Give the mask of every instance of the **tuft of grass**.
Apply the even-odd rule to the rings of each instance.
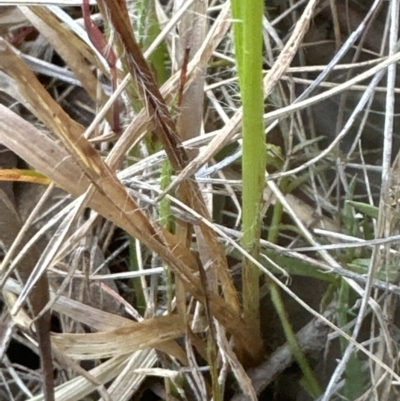
[[[140,1],[88,0],[50,1],[33,6],[33,0],[1,2],[0,6],[0,268],[2,353],[0,399],[59,400],[108,400],[131,401],[152,390],[161,399],[221,400],[234,393],[232,400],[256,400],[267,386],[277,397],[302,397],[301,391],[329,400],[362,398],[397,399],[396,316],[398,294],[398,186],[395,182],[398,156],[389,171],[391,151],[399,152],[396,68],[397,2],[355,2],[281,1],[264,5],[264,1]],[[43,374],[19,366],[5,351],[10,340],[32,348],[42,358]],[[293,376],[291,366],[296,362],[302,374]],[[382,33],[390,32],[389,47]],[[388,82],[382,77],[389,67]],[[299,394],[286,394],[294,387]],[[319,383],[330,383],[322,390]]]

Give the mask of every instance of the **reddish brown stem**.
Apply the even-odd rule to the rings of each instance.
[[[110,70],[111,78],[111,82],[113,93],[116,89],[117,85],[117,71],[116,66],[117,58],[115,53],[113,49],[108,46],[106,39],[104,35],[100,30],[93,22],[90,17],[90,11],[89,0],[83,0],[82,5],[82,13],[84,21],[85,27],[87,31],[89,38],[94,46],[104,58],[109,66]],[[113,130],[118,134],[121,130],[119,118],[118,102],[117,101],[113,107]]]

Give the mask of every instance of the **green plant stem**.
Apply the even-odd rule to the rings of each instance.
[[[262,30],[263,0],[254,0],[250,2],[239,0],[232,0],[232,7],[234,22],[234,34],[236,57],[243,111],[243,150],[242,163],[243,185],[243,213],[242,228],[243,232],[242,245],[254,258],[259,259],[259,243],[261,224],[261,218],[262,196],[264,187],[266,166],[266,151],[263,118],[264,109],[262,75]],[[242,280],[244,315],[247,320],[251,322],[259,329],[259,271],[257,267],[245,258],[243,262],[243,275]]]
[[[302,382],[305,388],[314,398],[321,394],[321,389],[309,365],[305,355],[298,343],[294,332],[287,315],[285,306],[279,289],[276,283],[269,279],[267,283],[269,287],[271,297],[274,307],[277,312],[285,334],[286,339],[294,356],[302,371],[304,376]],[[268,236],[268,241],[273,243],[277,242],[281,220],[283,213],[283,207],[281,203],[277,201],[274,208],[270,230]],[[284,193],[288,183],[287,180],[282,180],[282,181],[280,186]]]
[[[138,31],[137,33],[142,49],[146,49],[150,46],[161,31],[157,18],[154,1],[152,0],[138,0],[136,6],[139,13]],[[154,51],[150,56],[148,60],[154,69],[156,76],[156,81],[160,86],[169,78],[165,66],[165,60],[168,55],[165,43],[163,41]]]
[[[275,308],[279,316],[285,335],[287,341],[294,356],[302,371],[304,376],[303,383],[306,389],[312,397],[318,397],[322,392],[318,382],[315,377],[301,348],[298,343],[286,313],[280,292],[276,284],[271,282],[270,288],[271,298]]]
[[[168,197],[164,197],[160,202],[159,208],[159,212],[160,224],[166,227],[169,231],[173,231],[173,222],[171,216],[171,203]],[[167,309],[169,313],[172,313],[172,302],[174,294],[173,285],[173,279],[171,270],[169,266],[165,266],[167,294]],[[170,162],[167,160],[163,162],[161,176],[160,189],[163,190],[170,184],[172,175],[172,167]]]

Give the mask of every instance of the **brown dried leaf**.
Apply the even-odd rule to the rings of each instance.
[[[186,327],[182,318],[178,315],[173,315],[169,316],[163,316],[145,320],[138,323],[132,323],[129,325],[109,331],[89,334],[56,334],[51,337],[54,345],[69,356],[77,360],[106,358],[121,355],[128,354],[140,349],[149,348],[158,348],[163,342],[175,339],[182,336],[186,333]]]
[[[63,296],[60,296],[55,304],[53,309],[58,312],[68,316],[75,321],[82,323],[99,331],[111,331],[115,329],[127,326],[131,326],[134,322],[121,316],[106,312],[92,307],[82,303]],[[187,358],[184,351],[176,342],[171,340],[158,345],[159,350],[178,359],[185,365],[187,365]]]

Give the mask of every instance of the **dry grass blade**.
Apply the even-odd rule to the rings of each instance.
[[[150,319],[105,332],[101,332],[89,334],[56,334],[52,336],[52,342],[56,347],[67,355],[78,360],[107,358],[122,355],[129,354],[139,349],[152,348],[159,348],[163,349],[162,343],[184,335],[186,331],[186,327],[181,317],[177,315],[158,317]]]
[[[84,42],[62,24],[60,24],[58,20],[47,8],[37,7],[30,8],[26,7],[19,7],[26,17],[41,33],[64,60],[76,77],[81,83],[91,98],[95,101],[99,98],[100,104],[105,103],[106,97],[103,91],[99,87],[98,82],[87,62],[87,59],[93,64],[107,73],[104,69],[94,53]],[[111,123],[112,117],[109,112],[106,116]],[[53,27],[57,27],[56,31]]]
[[[191,81],[195,79],[197,75],[207,64],[216,48],[225,36],[231,24],[230,17],[230,7],[229,2],[226,2],[215,23],[210,30],[204,42],[199,50],[194,56],[187,67],[186,78],[186,84],[190,85]],[[111,153],[112,161],[112,165],[118,163],[126,152],[129,150],[133,143],[132,137],[135,138],[150,128],[153,123],[151,116],[149,116],[146,110],[141,110],[137,117],[132,120]],[[166,101],[171,102],[179,86],[180,78],[180,72],[177,72],[162,86],[160,90],[163,97]]]
[[[53,180],[64,189],[76,197],[83,194],[89,186],[89,181],[67,153],[45,135],[4,107],[0,105],[0,143],[3,143],[22,157],[40,171]],[[135,237],[139,239],[165,259],[181,278],[187,290],[201,302],[205,302],[204,294],[201,288],[199,280],[193,272],[197,270],[196,263],[192,255],[174,241],[172,234],[166,232],[162,232],[171,250],[165,247],[151,235],[146,235],[147,230],[138,227],[135,218],[140,212],[137,208],[135,214],[125,214],[106,196],[101,192],[96,192],[88,205]],[[239,341],[247,346],[250,353],[254,344],[248,344],[248,339],[246,325],[233,308],[217,295],[210,293],[210,308],[212,313]]]
[[[57,401],[75,401],[79,399],[83,399],[94,391],[98,386],[83,377],[77,377],[60,386],[56,391],[56,397]],[[97,382],[101,384],[106,384],[116,376],[121,373],[128,363],[130,359],[125,356],[119,356],[111,359],[101,364],[89,372],[92,377],[96,378]],[[30,401],[44,401],[44,397],[40,395],[35,397],[30,398]]]
[[[178,171],[184,167],[187,161],[187,157],[184,150],[180,144],[177,135],[176,127],[163,98],[156,84],[150,69],[144,58],[143,54],[134,37],[129,20],[127,17],[128,12],[122,5],[114,2],[109,2],[106,0],[105,4],[110,15],[111,21],[117,31],[126,51],[126,61],[132,75],[137,83],[145,104],[149,106],[149,115],[153,115],[155,126],[155,130],[161,143],[162,143],[172,165]]]
[[[140,332],[142,326],[126,318],[94,308],[90,306],[64,296],[58,295],[53,305],[53,310],[64,316],[69,317],[75,321],[86,325],[96,331],[103,332],[103,337],[108,337],[109,333],[118,328],[129,327],[130,331],[134,332],[138,329]],[[157,348],[168,355],[172,356],[178,360],[184,365],[188,365],[186,354],[176,342],[167,340],[157,341],[156,338],[151,340],[158,343]],[[13,280],[9,280],[4,287],[10,292],[9,297],[10,309],[15,307],[16,299],[13,293],[21,294],[22,290]],[[27,329],[31,326],[32,320],[21,309],[14,320]],[[56,347],[58,343],[64,344],[61,348],[66,345],[61,335],[55,343]],[[138,342],[135,349],[147,348]],[[55,294],[51,292],[51,299],[54,300]],[[113,341],[112,336],[110,336],[109,341]],[[177,326],[178,331],[183,329]],[[71,338],[65,342],[71,341],[72,337]],[[60,348],[56,348],[59,353]],[[145,325],[149,323],[146,320]],[[148,334],[151,335],[151,329]]]
[[[182,141],[199,136],[201,132],[203,116],[202,109],[198,105],[203,104],[204,98],[205,68],[197,72],[196,76],[188,86],[186,80],[186,73],[181,77],[180,90],[184,92],[183,96],[179,105],[180,112],[177,118],[177,130]],[[176,46],[178,47],[176,56],[179,68],[186,70],[189,63],[204,42],[206,36],[207,22],[207,9],[205,3],[200,1],[195,1],[182,18],[180,25],[180,34]],[[176,5],[177,10],[180,5],[180,3]],[[190,109],[190,113],[184,112]]]
[[[154,366],[157,360],[157,356],[155,350],[146,350],[144,351],[140,351],[133,353],[124,369],[116,378],[108,390],[112,399],[124,400],[128,399],[139,390],[140,386],[145,379],[144,375],[134,372],[146,367],[150,368]]]
[[[60,297],[54,305],[54,310],[67,316],[68,316],[75,321],[86,324],[96,330],[105,332],[109,332],[116,328],[130,326],[134,330],[134,326],[138,328],[131,320],[103,311],[64,297]],[[187,365],[187,359],[186,355],[180,346],[175,341],[164,341],[162,344],[160,343],[157,348],[161,351],[176,358],[182,362],[182,364]],[[141,345],[140,348],[144,348]]]
[[[59,135],[67,149],[73,154],[83,170],[101,192],[106,193],[115,205],[120,208],[123,215],[134,214],[136,223],[140,227],[140,231],[152,237],[158,237],[149,221],[143,216],[126,192],[124,188],[105,164],[89,142],[84,138],[82,127],[70,118],[42,87],[36,78],[31,72],[15,54],[9,47],[7,43],[3,41],[4,49],[4,60],[8,59],[2,65],[15,80],[19,85],[20,92],[24,93],[25,97],[29,102],[32,110],[51,130]]]
[[[50,335],[50,311],[40,314],[49,298],[49,287],[47,277],[42,271],[35,276],[37,291],[30,293],[29,298],[29,307],[35,322],[34,326],[39,340],[39,351],[41,362],[41,370],[43,377],[43,390],[45,395],[46,401],[54,401],[53,376],[53,368]],[[0,184],[0,211],[2,233],[1,237],[2,245],[15,252],[19,252],[22,246],[21,233],[26,233],[26,227],[23,227],[12,190],[12,184],[4,182]],[[30,248],[28,252],[20,261],[18,268],[18,274],[24,285],[28,286],[28,284],[33,275],[34,266],[40,258],[38,251],[34,248]],[[10,301],[14,302],[13,298],[5,294],[8,301],[9,309],[13,306]],[[6,265],[4,261],[1,266],[4,273]],[[11,314],[16,315],[19,308]],[[10,256],[4,258],[7,260]],[[4,159],[2,162],[4,167]]]

